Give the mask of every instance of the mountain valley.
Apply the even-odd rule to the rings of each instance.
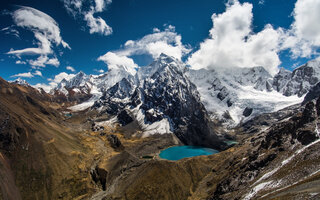
[[[86,75],[82,71],[69,80],[64,79],[50,93],[34,88],[22,80],[10,83],[0,78],[0,189],[0,199],[191,199],[320,199],[320,170],[319,135],[320,112],[319,83],[320,63],[317,59],[308,62],[292,72],[281,69],[278,74],[271,76],[263,67],[239,68],[235,71],[193,70],[171,56],[163,54],[148,66],[139,68],[135,73],[120,66],[100,75]],[[187,158],[175,162],[159,158],[160,151],[178,145],[202,146],[220,150],[217,154]],[[237,141],[237,144],[228,144],[228,141]]]

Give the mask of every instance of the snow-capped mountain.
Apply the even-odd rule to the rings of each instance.
[[[121,66],[112,69],[105,74],[97,75],[86,75],[80,71],[75,77],[68,81],[64,80],[52,91],[69,97],[72,96],[83,95],[87,97],[86,101],[70,108],[73,110],[83,110],[93,106],[101,111],[116,115],[120,111],[126,108],[129,104],[131,107],[131,115],[135,114],[134,118],[139,118],[137,111],[133,112],[132,109],[141,104],[143,116],[147,116],[147,120],[142,117],[141,122],[146,121],[144,124],[140,123],[144,128],[146,133],[159,132],[169,132],[173,130],[171,121],[163,121],[159,124],[152,126],[149,125],[156,122],[152,118],[159,119],[157,115],[167,115],[168,109],[176,110],[181,107],[168,100],[169,96],[177,95],[181,104],[187,99],[190,101],[189,94],[197,100],[198,96],[212,120],[216,120],[230,126],[234,126],[262,113],[272,112],[297,103],[301,102],[304,96],[315,84],[319,82],[320,72],[320,63],[319,59],[313,60],[291,72],[282,68],[273,78],[263,67],[210,70],[205,69],[193,70],[187,67],[181,62],[169,56],[161,54],[161,56],[148,66],[139,68],[136,73],[127,71],[125,67]],[[195,88],[190,88],[194,84]],[[168,101],[164,104],[163,105],[163,101]]]
[[[129,117],[137,121],[145,136],[152,134],[174,133],[184,144],[197,145],[210,146],[219,149],[224,149],[224,144],[217,136],[214,132],[210,124],[210,120],[206,110],[200,100],[200,97],[195,85],[187,78],[184,72],[186,69],[182,63],[171,57],[161,54],[159,58],[146,68],[140,68],[134,78],[125,78],[105,92],[101,98],[96,102],[92,108],[117,116],[120,121],[123,116]]]
[[[195,83],[201,95],[201,99],[212,118],[233,126],[238,124],[262,113],[271,112],[302,101],[303,100],[295,96],[286,97],[273,89],[273,77],[262,67],[256,67],[252,68],[239,68],[215,70],[209,70],[205,69],[197,70],[189,70],[187,74],[191,81]]]
[[[81,103],[71,108],[73,110],[83,110],[88,108],[92,106],[102,95],[102,93],[114,85],[122,79],[128,77],[132,77],[132,72],[128,72],[123,66],[119,66],[117,69],[113,69],[104,74],[98,75],[87,75],[81,71],[75,75],[72,79],[68,80],[64,79],[58,84],[58,86],[51,90],[50,93],[56,95],[64,96],[68,100],[78,100],[79,96],[87,99],[84,101],[77,101]]]
[[[30,85],[27,81],[20,78],[15,79],[17,80],[11,81],[9,82],[11,83],[25,86],[30,86]]]

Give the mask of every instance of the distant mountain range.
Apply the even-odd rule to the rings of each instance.
[[[263,67],[243,68],[222,69],[210,70],[205,69],[193,70],[187,67],[182,63],[174,58],[161,53],[160,57],[148,66],[139,68],[135,74],[127,71],[121,66],[117,69],[113,69],[102,75],[87,75],[81,72],[69,81],[63,80],[49,93],[64,96],[68,99],[80,99],[80,104],[70,108],[74,110],[83,110],[88,108],[105,100],[115,98],[119,101],[128,101],[133,92],[148,86],[144,85],[153,81],[163,81],[166,77],[154,79],[157,76],[169,76],[161,72],[166,69],[164,66],[174,66],[175,74],[169,74],[174,79],[184,78],[184,79],[173,84],[180,84],[191,83],[196,86],[191,93],[199,97],[210,117],[212,119],[228,126],[233,127],[263,113],[272,112],[297,103],[302,102],[304,96],[311,88],[319,82],[320,72],[320,63],[319,59],[313,60],[297,68],[292,72],[281,68],[279,72],[275,76],[271,76]],[[161,85],[164,89],[169,88],[172,82],[155,83],[152,87],[157,87]],[[188,90],[180,90],[179,94],[183,97]],[[150,94],[159,90],[149,90]],[[118,91],[107,91],[111,88]],[[156,99],[148,99],[148,101],[153,101]],[[126,104],[129,102],[122,102]]]

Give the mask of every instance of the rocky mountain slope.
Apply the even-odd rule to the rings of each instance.
[[[273,86],[274,89],[286,96],[298,95],[300,97],[304,95],[316,84],[320,81],[320,58],[317,58],[297,68],[291,72],[284,69],[281,69],[278,74],[274,77]]]
[[[79,194],[82,189],[86,193],[90,191],[90,188],[83,188],[86,182],[81,180],[81,175],[83,178],[83,172],[76,172],[74,171],[80,163],[78,158],[71,154],[71,152],[80,152],[86,149],[79,145],[79,141],[74,131],[64,125],[64,116],[59,110],[61,105],[52,101],[50,96],[41,93],[37,90],[31,87],[14,84],[9,83],[0,78],[0,181],[0,196],[4,199],[58,199],[61,194],[66,193],[68,198],[73,198],[75,194]],[[74,174],[78,174],[77,178],[75,178]]]
[[[116,115],[120,121],[125,121],[121,118],[125,117],[137,121],[143,132],[143,136],[154,134],[174,133],[184,144],[206,146],[218,149],[224,149],[226,146],[218,137],[214,131],[213,125],[210,120],[206,110],[200,100],[199,94],[194,84],[189,81],[183,72],[187,69],[179,61],[163,54],[147,68],[137,72],[137,76],[125,78],[105,92],[103,96],[96,102],[92,108],[112,115]]]

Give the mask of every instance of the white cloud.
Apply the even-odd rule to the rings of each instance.
[[[49,93],[52,88],[52,86],[46,84],[40,83],[38,83],[35,85],[32,86],[39,89],[42,88],[45,92]]]
[[[18,77],[31,78],[35,76],[30,72],[27,72],[25,73],[20,73],[10,76],[13,77]]]
[[[246,3],[241,4],[236,0],[227,3],[225,12],[219,15],[213,14],[212,16],[213,26],[210,32],[210,37],[200,44],[199,50],[192,54],[188,59],[187,63],[194,69],[207,68],[211,68],[215,69],[220,68],[245,67],[264,66],[271,74],[275,74],[278,70],[278,66],[280,62],[278,55],[279,49],[279,42],[283,31],[280,29],[276,30],[270,25],[266,25],[262,31],[254,34],[251,28],[253,16],[252,11],[252,4]]]
[[[4,34],[13,35],[16,37],[20,39],[20,34],[18,30],[17,31],[13,25],[10,26],[6,27],[1,29],[0,31],[6,33]]]
[[[136,73],[136,68],[138,68],[138,67],[131,58],[129,58],[125,56],[118,55],[112,52],[109,52],[104,55],[99,57],[98,60],[101,61],[105,62],[108,66],[108,70],[123,68],[127,71],[133,75]]]
[[[300,56],[304,57],[308,57],[314,54],[317,54],[316,51],[320,46],[320,25],[319,21],[320,17],[320,1],[314,0],[298,0],[295,5],[294,12],[293,10],[294,21],[292,25],[291,24],[291,29],[287,31],[283,39],[284,40],[282,49],[290,48],[294,58]]]
[[[106,36],[112,34],[112,28],[100,17],[93,17],[94,11],[89,11],[91,12],[86,13],[84,17],[85,21],[87,22],[87,26],[91,29],[89,30],[90,34],[97,33],[101,34]]]
[[[58,59],[56,57],[52,58],[48,58],[48,56],[44,55],[39,56],[36,60],[28,60],[28,63],[36,69],[41,67],[45,67],[47,65],[51,65],[57,67],[61,64],[60,63]]]
[[[68,12],[69,13],[75,17],[75,18],[80,17],[87,22],[87,27],[88,25],[90,34],[96,33],[107,36],[108,35],[112,34],[112,29],[105,21],[105,20],[100,17],[95,17],[96,14],[102,12],[106,9],[107,5],[112,3],[112,0],[96,0],[92,1],[84,0],[62,0],[64,3],[64,5]]]
[[[56,67],[58,67],[60,64],[59,60],[56,58],[51,58],[45,63],[48,65],[52,65]]]
[[[66,69],[70,71],[75,72],[75,69],[71,66],[67,66]]]
[[[102,12],[105,8],[107,4],[111,4],[112,2],[112,0],[105,0],[107,1],[103,0],[95,0],[95,10],[98,12]]]
[[[47,62],[52,65],[57,66],[58,63],[56,58],[49,59],[47,55],[54,54],[52,47],[53,45],[57,46],[61,45],[65,48],[71,48],[62,38],[60,34],[60,30],[58,25],[55,20],[48,15],[40,11],[33,8],[29,7],[22,6],[17,10],[13,12],[12,16],[16,26],[26,29],[33,32],[34,36],[37,40],[37,46],[39,47],[34,47],[17,50],[12,49],[6,54],[13,54],[19,57],[23,55],[41,55],[35,60],[29,60],[29,63],[34,63],[33,66],[39,66],[43,67]]]
[[[130,56],[135,55],[150,54],[153,58],[157,58],[162,53],[169,55],[181,60],[182,57],[190,52],[190,49],[183,45],[181,41],[181,36],[175,32],[175,26],[170,25],[163,31],[161,33],[159,29],[154,29],[152,34],[149,34],[140,39],[135,41],[129,40],[125,43],[123,48],[114,52],[121,56]]]
[[[24,61],[18,60],[14,63],[19,64],[26,64],[26,62]]]
[[[64,79],[68,80],[72,79],[75,75],[76,74],[69,74],[65,72],[60,72],[62,73],[57,74],[52,81],[53,82],[58,84],[59,83]]]
[[[38,70],[37,70],[32,74],[36,76],[41,76],[42,78],[42,72]]]
[[[102,69],[94,69],[94,71],[99,73],[103,73],[106,72]]]
[[[175,32],[175,27],[171,25],[168,25],[163,32],[156,28],[153,29],[153,33],[147,35],[140,39],[136,40],[128,40],[121,49],[112,52],[108,52],[104,55],[100,56],[97,60],[105,62],[108,66],[108,69],[115,69],[120,67],[124,68],[132,74],[135,74],[138,65],[129,57],[135,55],[141,55],[146,54],[151,55],[154,59],[160,56],[161,52],[174,57],[180,60],[184,55],[188,54],[191,50],[181,43],[181,36]]]

